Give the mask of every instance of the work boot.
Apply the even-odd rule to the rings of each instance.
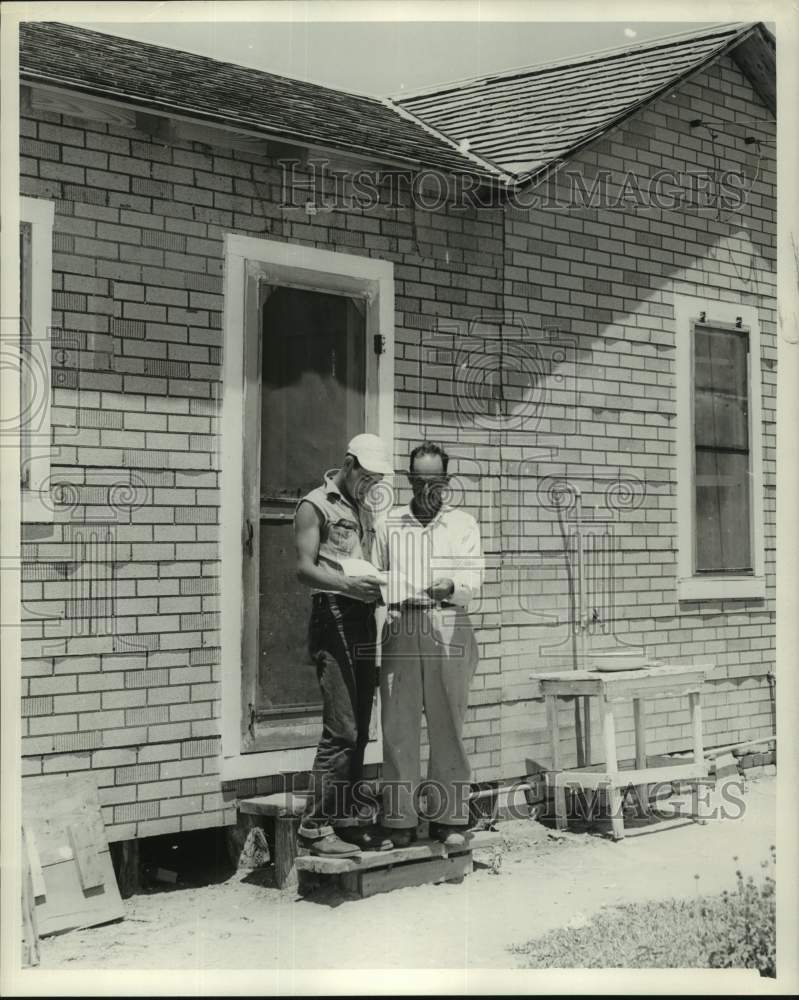
[[[385,831],[387,836],[395,849],[402,848],[410,846],[412,842],[416,840],[416,828],[390,828]]]
[[[438,824],[431,824],[431,836],[449,849],[464,847],[466,844],[466,836],[467,828],[437,823]]]
[[[300,842],[313,854],[318,856],[336,858],[347,858],[357,856],[361,853],[358,846],[346,842],[333,832],[322,837],[314,838],[300,838]]]
[[[394,846],[390,838],[376,825],[366,826],[337,827],[336,832],[340,839],[357,846],[363,851],[381,851],[390,850]]]

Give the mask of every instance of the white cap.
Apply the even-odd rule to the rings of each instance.
[[[377,435],[363,433],[354,437],[347,446],[346,452],[357,458],[362,468],[368,472],[383,475],[392,475],[394,471],[391,453],[382,440]]]

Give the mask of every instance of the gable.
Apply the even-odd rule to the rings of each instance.
[[[400,98],[397,103],[443,134],[513,177],[516,183],[529,181],[552,165],[567,158],[669,90],[706,67],[726,53],[731,54],[766,103],[774,103],[774,55],[761,25],[736,25],[593,56],[484,78],[430,93]]]

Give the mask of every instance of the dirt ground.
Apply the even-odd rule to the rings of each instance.
[[[578,926],[603,905],[714,893],[734,887],[736,867],[757,876],[775,836],[776,779],[769,775],[747,780],[744,816],[700,825],[690,822],[628,837],[617,843],[596,834],[570,833],[558,836],[533,820],[514,820],[499,824],[503,846],[475,854],[476,871],[461,883],[407,888],[361,900],[336,892],[318,893],[308,899],[273,887],[271,869],[236,874],[220,884],[133,896],[125,902],[126,916],[122,922],[45,939],[41,944],[42,968],[163,969],[223,969],[516,968],[522,961],[507,949],[558,927]]]

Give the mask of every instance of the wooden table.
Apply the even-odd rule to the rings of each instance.
[[[566,829],[566,785],[586,788],[606,788],[609,796],[613,839],[618,840],[625,837],[620,789],[631,785],[646,786],[649,782],[706,778],[708,770],[704,755],[700,693],[706,674],[714,668],[714,663],[684,665],[659,665],[620,671],[576,670],[536,674],[531,677],[538,685],[538,697],[544,697],[552,751],[552,770],[555,774],[555,815],[557,829]],[[647,761],[644,700],[665,696],[680,697],[688,695],[693,741],[693,762],[649,768]],[[576,696],[596,697],[599,702],[604,753],[604,770],[562,770],[557,699]],[[614,707],[617,703],[632,699],[635,725],[635,769],[620,770],[618,765]]]

